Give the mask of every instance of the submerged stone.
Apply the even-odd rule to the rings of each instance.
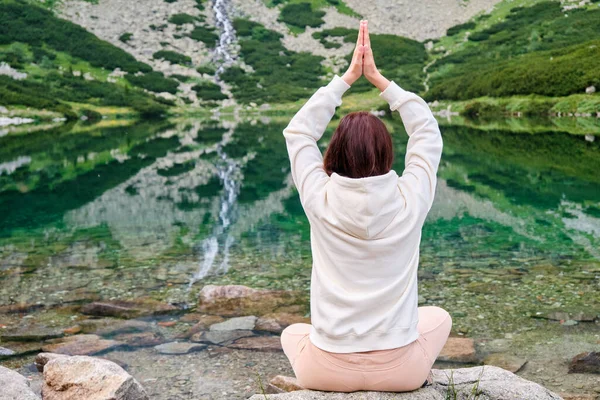
[[[288,307],[303,304],[305,300],[301,292],[295,291],[273,290],[261,290],[239,285],[227,285],[223,286],[207,285],[202,288],[199,295],[198,311],[205,313],[230,317],[255,315],[259,316],[275,312],[278,310],[282,311]]]
[[[265,331],[275,333],[281,333],[284,329],[290,325],[297,323],[310,323],[310,318],[298,315],[287,313],[272,313],[263,316],[258,319],[256,323],[255,330],[260,331]]]
[[[15,330],[5,331],[0,331],[0,340],[4,342],[6,341],[25,342],[37,342],[61,337],[65,335],[61,329],[54,328],[50,328],[34,325],[32,326],[24,326]]]
[[[573,358],[569,366],[569,373],[589,373],[600,374],[600,352],[585,352],[577,355]]]
[[[45,352],[72,355],[92,355],[124,345],[119,341],[103,339],[99,336],[91,334],[85,334],[83,335],[71,336],[56,340],[56,339],[45,345],[41,348]]]
[[[230,319],[223,322],[211,325],[210,328],[211,331],[222,331],[245,330],[253,330],[257,321],[257,317],[253,316],[248,316],[246,317],[239,317]]]
[[[0,360],[13,357],[18,357],[38,352],[41,350],[42,344],[39,342],[5,342],[7,343],[2,343],[4,347],[0,347]]]
[[[183,342],[172,342],[159,345],[153,348],[162,354],[174,355],[178,355],[187,354],[193,352],[200,351],[207,347],[207,345],[203,344]]]
[[[191,342],[205,342],[213,344],[223,345],[227,345],[240,338],[253,336],[253,332],[246,330],[233,330],[229,331],[213,331],[201,332],[194,334],[191,338]]]
[[[141,299],[137,300],[120,300],[95,302],[85,305],[80,312],[87,315],[102,316],[108,316],[129,319],[145,316],[158,315],[162,315],[177,312],[178,308],[170,304],[163,303],[150,299]]]
[[[514,373],[518,372],[527,362],[527,360],[523,358],[515,356],[502,353],[496,353],[488,356],[483,361],[485,365],[490,365],[502,368],[511,372]]]
[[[262,336],[258,337],[247,337],[237,340],[232,344],[227,347],[237,349],[251,350],[260,351],[271,352],[282,351],[282,348],[280,338],[276,336]]]
[[[152,324],[144,321],[134,320],[122,320],[116,319],[105,318],[101,319],[93,319],[83,320],[77,323],[82,329],[83,333],[91,333],[104,336],[122,333],[141,332],[152,330]]]
[[[441,361],[463,363],[472,363],[477,361],[474,341],[470,338],[464,338],[450,337],[441,351],[437,359],[437,360]]]

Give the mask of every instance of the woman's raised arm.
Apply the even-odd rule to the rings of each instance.
[[[417,95],[402,89],[395,82],[391,82],[380,73],[375,64],[368,29],[365,21],[364,34],[364,50],[363,73],[367,79],[381,91],[380,96],[388,102],[392,111],[397,110],[400,114],[404,125],[409,137],[405,159],[405,168],[398,182],[399,188],[407,202],[411,202],[421,213],[423,219],[430,209],[433,202],[437,180],[437,172],[441,157],[443,145],[442,139],[438,124],[425,101]]]
[[[360,30],[357,43],[352,61],[348,69],[341,79],[337,74],[328,85],[320,88],[305,104],[292,119],[283,132],[290,160],[292,177],[299,193],[301,201],[305,210],[310,202],[311,195],[319,191],[324,185],[328,177],[323,167],[323,158],[320,150],[317,145],[317,141],[321,138],[336,109],[342,103],[341,97],[362,74],[362,36]]]

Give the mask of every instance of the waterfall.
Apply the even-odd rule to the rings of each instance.
[[[234,242],[234,238],[227,230],[236,218],[236,201],[241,186],[240,169],[239,163],[229,157],[223,150],[224,143],[222,141],[217,148],[217,153],[219,156],[219,161],[217,165],[217,171],[219,178],[223,185],[223,192],[220,197],[219,220],[211,235],[202,241],[203,260],[198,271],[194,275],[191,279],[189,285],[190,288],[196,282],[213,273],[216,274],[226,273],[229,266],[229,249]],[[221,263],[216,269],[212,268],[219,253],[220,248],[222,249],[221,254]]]
[[[215,50],[214,57],[215,63],[219,65],[216,74],[217,81],[222,72],[234,62],[234,56],[231,51],[231,45],[235,42],[236,38],[234,29],[228,13],[229,4],[229,0],[214,0],[213,9],[215,16],[217,29],[218,27],[220,31],[220,36]]]

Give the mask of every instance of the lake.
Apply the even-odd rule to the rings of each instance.
[[[265,116],[249,121],[114,121],[91,125],[43,126],[0,132],[0,307],[18,303],[29,305],[21,315],[0,314],[0,325],[10,328],[28,319],[40,325],[65,327],[80,317],[78,306],[95,300],[150,298],[170,303],[185,311],[194,307],[200,289],[206,284],[241,284],[256,288],[299,290],[306,294],[307,313],[311,265],[309,226],[290,177],[289,163],[282,134],[289,117]],[[581,314],[600,316],[600,136],[573,135],[551,129],[513,132],[498,125],[478,126],[442,124],[444,147],[435,202],[423,230],[420,266],[420,305],[439,305],[453,314],[453,335],[476,338],[484,350],[503,346],[531,360],[554,356],[562,363],[579,352],[592,350],[600,339],[598,323],[581,321]],[[395,170],[401,174],[407,138],[399,118],[385,118],[396,147]],[[525,369],[524,375],[551,388],[558,387],[551,373]],[[320,144],[324,150],[334,128],[332,124]]]

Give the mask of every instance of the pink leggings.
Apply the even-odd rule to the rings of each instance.
[[[282,332],[281,340],[283,349],[291,364],[300,385],[308,389],[327,391],[350,392],[362,390],[400,392],[415,390],[422,386],[426,380],[433,364],[447,340],[452,324],[451,316],[444,310],[438,307],[419,307],[418,339],[410,344],[395,349],[353,353],[332,353],[319,349],[309,341],[310,324],[295,324],[288,327]]]

